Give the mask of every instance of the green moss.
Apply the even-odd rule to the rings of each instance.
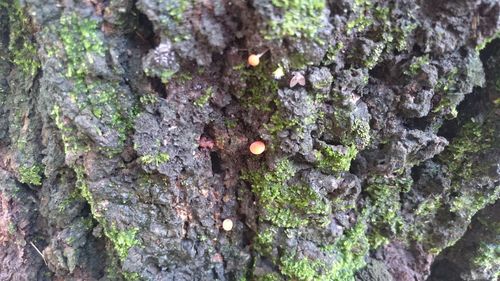
[[[100,24],[95,20],[88,19],[79,17],[75,14],[71,14],[62,16],[60,21],[61,25],[59,30],[59,34],[63,44],[67,60],[67,66],[66,77],[77,77],[84,79],[88,72],[87,65],[93,63],[92,55],[98,55],[103,56],[105,51],[104,44],[96,31]]]
[[[483,49],[496,38],[500,38],[500,31],[497,31],[496,33],[491,36],[484,39],[481,43],[477,45],[475,49],[477,53]]]
[[[271,251],[271,247],[274,241],[274,239],[277,233],[277,231],[274,227],[270,227],[268,228],[260,231],[256,237],[255,241],[254,248],[256,251],[264,255],[268,255]]]
[[[135,238],[138,230],[137,228],[121,231],[116,228],[112,226],[113,227],[105,228],[105,232],[106,236],[110,239],[113,244],[116,251],[119,257],[123,261],[128,256],[128,252],[130,248],[134,246],[139,245],[139,241]]]
[[[373,24],[373,20],[366,16],[367,12],[368,11],[372,10],[373,5],[372,1],[368,0],[355,0],[354,5],[352,10],[354,15],[354,19],[346,23],[347,34],[351,34],[354,31],[360,32],[363,31]]]
[[[242,104],[247,108],[254,109],[264,112],[268,112],[272,111],[271,105],[275,98],[278,90],[278,85],[277,81],[273,79],[272,69],[268,63],[264,62],[251,69],[246,68],[242,65],[234,69],[241,70],[240,78],[246,85],[246,87],[238,93]]]
[[[267,273],[266,275],[260,276],[255,279],[257,281],[279,281],[283,280],[278,273]]]
[[[280,10],[282,17],[278,19],[269,22],[269,29],[265,35],[266,39],[281,39],[285,37],[294,37],[299,38],[318,39],[316,37],[318,30],[323,24],[324,19],[323,12],[326,4],[324,0],[272,0],[272,5]]]
[[[69,125],[64,121],[60,107],[56,103],[53,108],[51,115],[55,123],[61,134],[62,141],[64,146],[65,154],[69,155],[76,154],[81,154],[90,151],[90,147],[84,143],[79,137],[75,128]]]
[[[423,218],[431,216],[435,214],[438,209],[442,206],[441,198],[438,196],[433,196],[426,199],[420,203],[415,211],[415,215],[416,215]]]
[[[89,203],[93,217],[103,226],[104,232],[106,236],[112,242],[113,246],[117,253],[121,261],[124,261],[128,254],[128,250],[132,247],[140,244],[136,237],[139,228],[135,228],[126,230],[120,230],[106,222],[103,216],[97,211],[95,202],[91,193],[87,181],[86,183],[84,167],[82,166],[75,166],[74,169],[77,178],[76,185],[80,191],[83,198]]]
[[[436,92],[441,94],[443,96],[438,104],[433,110],[434,113],[443,112],[451,116],[451,118],[455,118],[458,113],[456,107],[460,101],[457,101],[451,93],[455,90],[457,82],[457,78],[459,73],[457,68],[453,68],[453,69],[444,75],[439,79],[435,88]]]
[[[495,140],[494,132],[494,128],[485,128],[482,123],[470,121],[463,125],[458,135],[453,140],[444,152],[440,157],[441,161],[447,164],[450,173],[454,178],[456,183],[458,183],[460,179],[465,179],[470,178],[476,169],[481,167],[475,163],[470,161],[470,157],[491,147]]]
[[[187,0],[180,0],[176,1],[167,1],[166,4],[166,8],[170,17],[171,17],[178,23],[182,22],[183,18],[184,18],[184,14],[190,5],[191,1]]]
[[[94,74],[89,72],[89,65],[93,65],[95,58],[104,59],[106,48],[99,30],[99,22],[92,19],[84,18],[74,13],[61,16],[57,31],[64,47],[64,54],[57,53],[57,55],[64,56],[66,60],[66,70],[65,74],[73,83],[73,91],[69,94],[72,101],[82,110],[87,107],[96,118],[97,118],[105,125],[117,131],[119,137],[120,145],[122,145],[126,138],[126,133],[132,126],[134,116],[133,107],[125,109],[119,102],[125,98],[122,93],[115,90],[120,88],[118,84],[102,81],[94,77],[87,79]],[[102,152],[117,153],[120,149],[105,147]],[[92,79],[92,83],[87,82]]]
[[[150,164],[154,164],[157,166],[158,166],[167,162],[170,160],[170,156],[166,153],[157,153],[159,154],[151,155],[146,155],[142,156],[139,158],[142,163],[147,165]]]
[[[146,94],[142,96],[141,96],[139,100],[140,102],[143,106],[152,105],[156,104],[158,102],[158,98],[157,95],[153,94]]]
[[[337,258],[328,274],[329,278],[324,280],[354,280],[354,274],[366,265],[365,258],[370,248],[369,241],[366,234],[367,232],[367,226],[363,214],[358,220],[354,227],[347,231],[343,237],[336,243],[334,249],[337,254]]]
[[[368,195],[368,202],[366,211],[368,214],[367,219],[370,224],[372,232],[370,238],[372,246],[377,247],[387,240],[383,238],[389,238],[393,235],[403,234],[405,224],[399,212],[401,208],[400,197],[400,193],[409,191],[412,184],[412,180],[410,177],[400,176],[396,178],[391,178],[377,177],[369,180],[368,184],[365,190]]]
[[[161,82],[165,84],[168,83],[171,78],[175,75],[177,71],[168,69],[167,70],[163,70],[160,75]]]
[[[26,13],[24,11],[19,1],[15,0],[10,5],[6,3],[9,15],[9,27],[10,31],[9,36],[9,43],[8,48],[11,54],[11,60],[24,74],[34,76],[40,67],[40,62],[38,58],[36,46],[32,34],[34,31],[31,25],[30,20]]]
[[[319,280],[317,276],[324,264],[318,261],[313,261],[309,259],[305,258],[298,259],[294,257],[290,256],[285,256],[281,258],[281,262],[280,269],[282,274],[290,277],[297,280],[306,281],[312,281]]]
[[[37,185],[41,185],[42,184],[41,180],[42,166],[40,165],[26,166],[28,165],[23,165],[19,167],[19,178],[20,182],[27,184]]]
[[[491,271],[493,272],[492,276],[495,281],[500,275],[500,245],[497,240],[497,243],[488,243],[480,242],[480,246],[476,253],[475,257],[473,259],[473,264],[478,267],[480,267],[482,271]]]
[[[325,203],[316,192],[307,186],[298,184],[290,186],[286,183],[295,175],[295,170],[291,163],[287,160],[279,160],[273,170],[267,170],[263,168],[257,171],[247,173],[242,176],[242,179],[250,181],[252,185],[252,190],[258,197],[259,203],[262,207],[261,219],[268,221],[279,227],[296,227],[303,226],[315,221],[322,223],[325,215],[330,213],[330,206]]]
[[[351,162],[357,155],[358,151],[354,145],[351,145],[347,147],[341,147],[339,146],[335,147],[324,145],[320,151],[316,151],[315,153],[317,160],[317,167],[326,172],[331,173],[341,172],[349,170]]]
[[[289,253],[281,257],[279,266],[282,274],[289,277],[293,280],[308,281],[331,281],[335,280],[350,281],[355,281],[354,276],[357,271],[366,265],[364,258],[368,253],[370,246],[368,239],[366,236],[367,227],[363,218],[359,218],[359,220],[354,227],[350,229],[334,244],[324,249],[324,254],[334,254],[335,260],[330,265],[322,261],[307,257],[300,258],[293,254]]]
[[[330,45],[325,56],[325,58],[323,62],[324,65],[330,65],[334,63],[335,63],[337,55],[344,47],[344,44],[341,40],[334,45]]]
[[[204,92],[204,94],[194,101],[194,104],[199,107],[202,107],[206,105],[211,97],[212,97],[213,93],[213,89],[212,87],[208,87]]]
[[[428,65],[430,60],[429,61],[429,56],[427,53],[426,55],[415,58],[413,60],[409,67],[409,69],[405,71],[405,74],[411,76],[415,76],[421,70],[423,66]]]
[[[450,211],[461,215],[465,217],[470,220],[475,213],[482,209],[487,205],[493,203],[500,198],[500,188],[497,188],[493,191],[488,193],[476,192],[464,192],[458,196],[450,200],[451,206]]]

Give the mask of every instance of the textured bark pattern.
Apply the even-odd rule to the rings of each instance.
[[[0,0],[0,280],[315,280],[401,281],[446,280],[496,280],[499,274],[498,203],[500,192],[499,104],[500,100],[500,1],[494,0],[393,0],[203,0]],[[249,145],[258,139],[267,145],[262,155],[250,154]],[[259,54],[259,64],[254,67],[247,64],[249,54]],[[226,218],[233,222],[233,228],[226,232],[221,225]]]

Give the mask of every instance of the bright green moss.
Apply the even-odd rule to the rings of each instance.
[[[336,260],[332,266],[328,275],[328,279],[323,280],[342,280],[349,281],[354,280],[354,274],[366,265],[365,258],[370,248],[369,241],[366,234],[367,232],[367,226],[363,217],[359,217],[357,222],[354,227],[347,231],[343,237],[337,242],[335,244],[334,250],[338,255]]]
[[[60,22],[61,24],[59,34],[63,44],[67,60],[67,66],[66,77],[76,77],[84,79],[88,71],[87,65],[93,63],[93,55],[103,56],[105,49],[104,44],[96,31],[98,30],[99,24],[96,20],[82,18],[74,14],[62,16]]]
[[[175,1],[166,1],[165,5],[169,15],[172,19],[178,23],[181,23],[184,18],[184,14],[189,7],[191,1],[189,0],[179,0]]]
[[[431,215],[434,215],[438,209],[442,206],[441,198],[438,196],[434,196],[429,198],[428,198],[423,201],[420,203],[415,211],[415,215],[419,216],[420,217],[427,217]]]
[[[32,34],[31,36],[32,29],[29,17],[25,13],[19,1],[15,0],[10,4],[5,4],[8,10],[9,16],[9,27],[10,31],[8,48],[12,56],[11,60],[24,74],[34,76],[40,67],[40,62],[38,58],[36,46]]]
[[[449,94],[454,91],[457,83],[457,78],[459,73],[457,68],[453,68],[452,70],[439,79],[435,88],[435,91],[439,93],[443,96],[439,103],[433,110],[433,112],[443,112],[450,115],[453,119],[456,117],[458,113],[455,107],[458,105],[458,101],[455,101]]]
[[[166,69],[168,70],[163,70],[160,75],[161,82],[165,84],[169,82],[170,80],[177,72],[178,71],[174,70]]]
[[[276,229],[272,227],[260,231],[256,237],[254,247],[256,251],[262,254],[269,254],[271,251],[271,247],[273,242],[276,235]]]
[[[295,175],[295,170],[291,163],[287,160],[282,160],[276,163],[276,167],[272,170],[267,170],[263,168],[257,171],[246,173],[241,178],[252,183],[252,190],[258,197],[259,203],[262,207],[262,212],[261,219],[268,221],[279,227],[296,227],[303,226],[315,221],[322,223],[321,218],[330,212],[330,206],[325,203],[316,192],[307,186],[298,184],[290,186],[288,182]]]
[[[85,172],[83,166],[76,166],[74,169],[77,178],[76,185],[80,191],[83,198],[87,201],[90,206],[93,217],[103,226],[105,235],[112,243],[121,261],[124,261],[128,254],[129,249],[134,246],[139,245],[139,241],[135,238],[138,232],[137,228],[130,229],[122,231],[118,230],[114,225],[109,226],[109,225],[101,214],[97,210],[96,205],[91,192],[89,188],[88,184],[85,178]]]
[[[208,87],[204,92],[204,94],[194,101],[194,104],[199,107],[202,107],[206,105],[211,97],[212,97],[213,93],[213,89],[212,87]]]
[[[139,244],[139,242],[136,238],[136,233],[137,235],[138,230],[137,228],[121,231],[114,227],[110,227],[105,229],[105,234],[111,241],[119,257],[122,262],[128,256],[128,252],[130,248]]]
[[[324,65],[330,65],[334,63],[335,63],[337,55],[344,47],[344,44],[341,40],[334,45],[330,45],[325,56],[325,60],[323,62]]]
[[[279,281],[283,280],[278,273],[269,273],[262,276],[257,277],[255,280],[256,281]]]
[[[27,184],[37,185],[41,185],[42,184],[41,180],[42,166],[38,165],[29,166],[25,165],[23,165],[19,167],[19,178],[20,182]]]
[[[151,155],[145,155],[140,157],[139,159],[142,163],[147,165],[152,164],[156,164],[154,165],[158,166],[167,162],[170,160],[170,156],[166,153],[157,153],[159,154]]]
[[[403,228],[404,222],[399,214],[399,210],[401,209],[400,197],[400,193],[409,191],[413,179],[404,177],[394,178],[390,179],[381,177],[378,177],[371,180],[366,188],[366,191],[369,196],[369,211],[368,220],[374,231],[374,233],[384,236],[382,233],[386,233],[388,232],[394,234],[401,233]]]
[[[354,2],[353,11],[354,15],[354,19],[346,23],[347,34],[351,34],[354,30],[359,32],[363,31],[373,24],[373,20],[366,16],[367,12],[368,11],[372,10],[373,4],[370,0],[355,0]]]
[[[481,152],[491,147],[495,140],[494,131],[493,129],[484,128],[483,124],[474,122],[468,122],[462,126],[459,134],[451,143],[440,157],[442,162],[446,163],[450,173],[457,180],[461,178],[470,178],[474,172],[474,167],[479,168],[476,164],[468,160],[473,155]]]
[[[349,170],[351,162],[357,155],[358,151],[354,145],[351,145],[347,147],[334,147],[325,145],[320,151],[316,151],[317,167],[329,173],[333,173],[347,171]]]
[[[450,211],[451,211],[465,217],[470,220],[474,214],[485,207],[486,205],[494,203],[496,200],[500,198],[500,188],[496,188],[493,192],[486,193],[478,192],[465,192],[457,197],[451,199],[451,206]]]
[[[283,17],[269,22],[269,29],[266,35],[266,39],[280,39],[284,37],[294,37],[299,38],[318,39],[315,37],[324,20],[323,11],[325,7],[325,0],[272,0],[272,5],[281,11]]]
[[[415,76],[421,70],[423,66],[428,65],[430,60],[428,54],[426,54],[426,55],[415,58],[412,63],[409,67],[409,69],[405,71],[405,74],[411,76]]]
[[[500,31],[497,31],[496,33],[491,36],[486,38],[479,44],[478,44],[475,49],[477,53],[478,52],[485,48],[486,46],[487,45],[497,38],[500,38]]]
[[[335,281],[339,280],[346,281],[355,281],[354,276],[357,271],[366,265],[364,258],[368,253],[370,246],[369,241],[366,235],[367,230],[367,226],[363,218],[359,218],[358,223],[350,229],[334,244],[324,249],[324,254],[332,254],[336,257],[332,264],[327,264],[322,261],[311,258],[298,258],[296,255],[288,253],[281,257],[279,266],[282,274],[291,278],[291,280],[310,281]]]
[[[297,259],[291,256],[283,256],[280,261],[281,262],[280,269],[282,274],[290,277],[297,280],[304,281],[312,281],[319,280],[317,275],[323,265],[320,261],[313,261],[307,258]]]
[[[94,74],[90,73],[89,66],[93,64],[95,59],[104,59],[106,48],[101,34],[99,30],[99,22],[95,20],[82,17],[74,13],[62,16],[57,31],[64,47],[64,54],[66,61],[66,70],[65,74],[73,83],[73,90],[69,95],[72,101],[82,110],[88,108],[94,116],[106,125],[118,132],[120,145],[122,145],[126,138],[126,131],[132,127],[134,113],[132,108],[124,109],[120,102],[125,98],[122,93],[117,91],[120,87],[116,84],[112,82],[105,82],[95,78],[87,79]],[[102,148],[104,153],[117,153],[120,149],[106,148]],[[92,80],[91,84],[88,80]]]

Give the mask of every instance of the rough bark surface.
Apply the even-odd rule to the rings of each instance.
[[[497,280],[500,273],[500,228],[498,199],[500,195],[500,38],[500,2],[496,0],[248,0],[0,0],[0,280],[285,280],[380,281]],[[250,154],[249,145],[258,139],[267,145],[262,155]],[[259,54],[259,65],[250,67],[247,62],[249,54]],[[234,224],[228,232],[221,225],[228,218]]]

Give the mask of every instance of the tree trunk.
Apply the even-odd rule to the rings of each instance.
[[[500,273],[498,203],[491,205],[500,197],[500,38],[500,2],[496,0],[392,0],[105,0],[0,0],[0,280],[306,280],[358,281],[495,280]]]

